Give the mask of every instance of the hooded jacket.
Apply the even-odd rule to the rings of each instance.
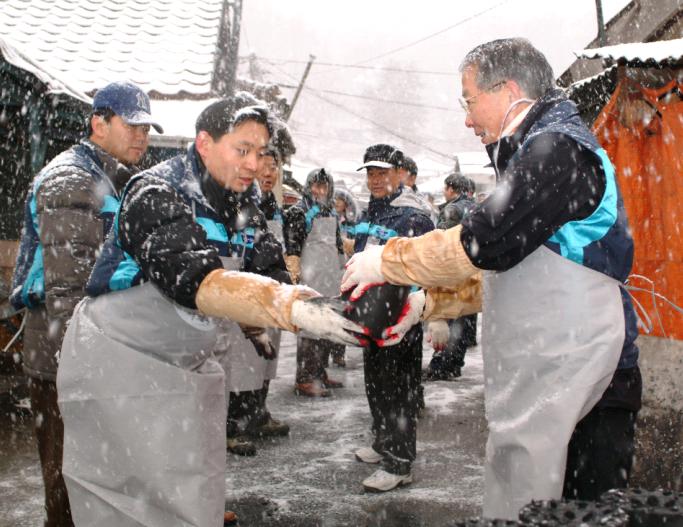
[[[284,229],[285,247],[287,255],[301,256],[306,239],[316,217],[337,217],[334,207],[334,183],[332,177],[323,169],[315,169],[308,174],[302,198],[299,202],[291,207],[285,212],[284,221]],[[328,184],[328,193],[324,203],[319,203],[314,199],[311,189],[314,182],[324,182]],[[336,235],[336,242],[338,253],[343,255],[343,246],[338,223]]]

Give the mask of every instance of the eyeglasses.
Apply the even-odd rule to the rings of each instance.
[[[459,98],[459,102],[464,111],[468,114],[471,112],[474,103],[477,97],[483,93],[492,91],[498,87],[506,83],[508,81],[500,81],[489,88],[482,91],[474,95],[467,98]]]

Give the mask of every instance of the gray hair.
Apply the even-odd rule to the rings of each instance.
[[[556,86],[552,69],[545,56],[526,39],[522,38],[510,38],[491,41],[477,46],[466,55],[459,68],[460,72],[469,67],[477,67],[476,81],[477,87],[482,90],[489,90],[497,84],[509,80],[515,80],[529,98],[539,98],[547,91]]]

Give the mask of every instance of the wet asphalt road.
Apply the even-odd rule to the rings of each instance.
[[[286,421],[291,427],[290,437],[260,441],[256,457],[246,459],[228,454],[226,476],[226,506],[238,512],[241,526],[326,526],[428,526],[441,527],[480,513],[483,484],[483,458],[486,433],[483,404],[482,363],[479,347],[469,349],[462,377],[454,382],[426,383],[426,410],[420,420],[418,431],[418,456],[413,469],[414,482],[409,486],[381,495],[365,493],[360,482],[377,468],[357,462],[352,454],[355,449],[370,443],[370,418],[364,391],[361,351],[354,348],[347,350],[347,368],[341,369],[333,366],[328,370],[332,377],[344,381],[345,386],[328,399],[306,399],[294,395],[295,339],[291,334],[285,334],[277,379],[271,385],[268,405],[274,417]],[[31,415],[7,411],[12,407],[5,391],[13,379],[2,378],[0,386],[0,510],[0,527],[34,527],[42,524],[43,489],[37,453],[33,440]],[[431,348],[426,344],[424,364],[431,355]]]

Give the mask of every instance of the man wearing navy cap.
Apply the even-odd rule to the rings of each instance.
[[[56,378],[57,364],[55,356],[60,348],[66,325],[76,305],[85,295],[85,285],[96,257],[111,226],[121,190],[136,170],[135,166],[147,150],[151,125],[161,134],[162,128],[151,118],[149,97],[139,87],[127,82],[114,82],[100,89],[93,98],[93,111],[88,120],[87,138],[56,157],[34,178],[27,195],[20,247],[14,272],[11,300],[16,309],[26,308],[23,367],[29,378],[31,406],[36,419],[36,433],[46,495],[46,527],[73,525],[66,489],[62,475],[63,425],[57,402]]]

